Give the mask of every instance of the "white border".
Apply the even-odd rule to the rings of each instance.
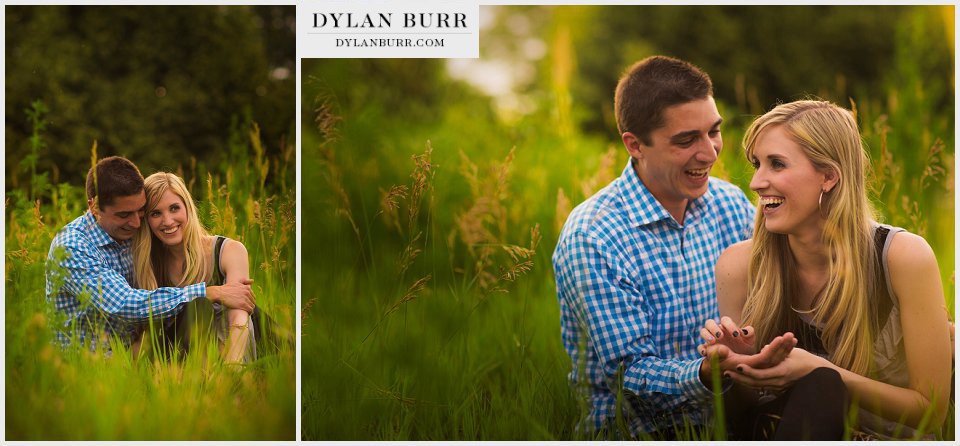
[[[302,353],[301,348],[301,280],[302,250],[301,244],[302,188],[302,145],[301,133],[302,117],[302,77],[299,39],[298,39],[295,59],[296,67],[296,136],[296,213],[296,257],[296,332],[296,418],[295,441],[271,442],[285,444],[316,444],[321,442],[301,442],[302,409],[301,364]],[[296,6],[296,2],[287,0],[279,2],[226,0],[220,1],[199,0],[195,1],[98,1],[90,2],[46,1],[34,2],[19,0],[7,0],[4,4],[0,26],[3,31],[5,44],[5,5],[68,5],[72,4],[99,5],[258,5],[268,4]],[[523,1],[495,0],[477,1],[480,6],[489,5],[661,5],[665,2],[623,1],[558,0],[546,1],[541,0]],[[754,2],[732,1],[677,1],[669,3],[675,5],[780,5],[793,4],[779,1]],[[854,1],[846,0],[831,3],[845,5],[917,5],[914,1]],[[0,341],[4,341],[3,352],[4,366],[0,373],[4,381],[4,388],[0,392],[4,399],[4,406],[0,410],[4,425],[2,440],[5,445],[6,423],[5,411],[6,407],[5,384],[6,359],[5,352],[5,329],[0,334]],[[0,58],[4,61],[3,78],[0,82],[3,86],[0,97],[5,102],[5,52]],[[952,1],[939,0],[921,2],[930,5],[957,5]],[[420,442],[430,444],[466,444],[493,443],[495,442]],[[202,442],[206,444],[264,444],[259,442]],[[5,185],[5,157],[0,163],[0,179]],[[958,127],[960,117],[955,112],[955,142],[960,134]],[[955,149],[954,156],[954,173],[960,168],[960,159]],[[960,198],[955,194],[955,217],[960,214]],[[28,443],[46,445],[59,445],[65,442],[44,441]],[[94,444],[116,444],[129,445],[131,442],[107,441]],[[956,239],[956,225],[955,227],[955,254],[960,251],[960,240]],[[960,72],[956,66],[956,44],[954,58],[955,63],[954,82]],[[554,444],[556,442],[524,442],[531,445]],[[154,441],[137,443],[158,444],[166,444],[170,442]],[[960,93],[955,89],[955,104],[960,101]],[[5,304],[0,310],[0,314],[5,322]],[[957,321],[956,294],[955,294],[954,320]],[[955,10],[955,31],[960,22]],[[0,223],[0,229],[5,230],[5,217]],[[5,280],[5,268],[0,273],[0,279]],[[414,442],[388,442],[394,444],[411,444]],[[5,204],[0,201],[0,210],[5,211]],[[0,296],[5,296],[5,286],[0,291]],[[0,134],[5,139],[5,125]],[[574,444],[583,444],[586,442],[564,442]],[[960,353],[955,343],[955,352]],[[958,420],[955,412],[955,426]],[[5,237],[0,243],[5,245]],[[179,442],[189,444],[198,442]],[[925,444],[930,442],[919,442],[918,444]]]

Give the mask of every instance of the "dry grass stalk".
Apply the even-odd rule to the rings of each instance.
[[[559,186],[557,193],[557,200],[554,224],[556,233],[560,233],[572,209],[571,202],[564,192],[563,188]]]
[[[878,196],[883,193],[887,183],[893,183],[897,188],[899,185],[899,181],[893,181],[899,177],[901,171],[900,167],[893,162],[892,154],[889,150],[887,141],[887,137],[891,129],[886,123],[887,119],[886,114],[875,120],[874,127],[880,139],[880,154],[879,158],[876,162],[876,167],[873,175],[875,187],[874,188]]]
[[[409,194],[407,198],[408,220],[408,233],[412,234],[417,224],[418,219],[422,203],[422,198],[431,185],[435,174],[435,170],[436,166],[431,163],[432,149],[431,141],[427,141],[425,153],[411,156],[416,166],[411,174],[411,185],[409,189]]]
[[[319,95],[315,100],[316,106],[314,110],[315,117],[314,122],[324,143],[337,140],[340,136],[338,126],[342,119],[336,111],[336,101],[331,97]]]
[[[533,261],[529,260],[526,260],[515,264],[511,267],[507,268],[501,268],[501,274],[499,278],[504,281],[513,282],[519,277],[531,271],[533,267]]]
[[[933,143],[927,153],[924,171],[921,175],[919,182],[919,190],[923,191],[932,183],[936,182],[941,176],[945,174],[945,170],[943,166],[943,156],[944,144],[942,140],[938,138]]]
[[[459,273],[471,274],[470,286],[475,288],[483,294],[507,292],[504,283],[513,281],[532,270],[534,256],[541,237],[538,224],[531,230],[531,243],[529,247],[515,245],[507,242],[507,209],[504,203],[509,197],[509,181],[510,169],[515,158],[514,147],[501,162],[494,164],[488,168],[489,175],[479,175],[480,169],[461,151],[461,174],[468,182],[474,202],[465,211],[455,215],[455,228],[448,237],[448,244],[454,247],[457,237],[462,242],[468,256],[472,258],[471,267],[454,269]]]
[[[417,298],[421,292],[425,290],[427,284],[431,279],[431,275],[424,276],[416,281],[410,286],[405,294],[399,299],[384,313],[384,317],[399,309],[404,304]]]
[[[615,147],[611,145],[602,157],[600,161],[600,165],[596,173],[591,177],[585,180],[581,181],[581,190],[585,197],[590,197],[599,190],[602,186],[607,184],[613,180],[616,176],[615,164],[619,150]]]
[[[419,400],[412,398],[403,396],[398,393],[389,390],[374,386],[370,386],[374,391],[382,395],[388,399],[396,401],[405,407],[409,407],[420,404]]]
[[[41,212],[40,205],[41,207],[41,201],[38,199],[34,201],[33,213],[34,221],[39,229],[45,226]]]
[[[320,164],[326,168],[325,176],[336,198],[334,213],[347,219],[357,239],[358,243],[362,244],[362,239],[359,228],[353,216],[349,196],[344,188],[340,171],[336,163],[335,156],[332,150],[322,145],[319,149],[321,157]]]
[[[263,196],[267,195],[265,188],[266,181],[270,170],[270,160],[266,153],[266,150],[262,143],[259,125],[255,122],[251,122],[251,128],[248,134],[251,146],[254,151],[253,167],[256,175],[258,187],[257,191]],[[249,173],[249,166],[245,166],[245,170]]]
[[[236,223],[236,217],[230,199],[230,194],[229,189],[225,183],[214,189],[214,181],[211,174],[208,173],[207,180],[207,194],[210,207],[210,230],[215,233],[233,236],[237,236]],[[229,183],[231,170],[228,167],[227,174]],[[223,204],[218,206],[217,202]]]
[[[306,301],[303,305],[301,312],[301,336],[306,336],[307,320],[311,309],[318,299],[318,296],[314,296]]]
[[[317,127],[321,140],[319,144],[318,151],[321,166],[325,167],[325,172],[322,173],[333,191],[336,198],[334,213],[343,217],[349,222],[358,242],[362,247],[363,243],[359,228],[353,215],[349,197],[343,185],[341,172],[336,162],[334,151],[328,146],[339,138],[339,132],[337,126],[342,119],[335,111],[336,103],[329,97],[318,95],[316,99],[315,117],[314,121]]]
[[[514,245],[507,245],[502,248],[510,255],[515,264],[506,268],[501,267],[501,271],[500,280],[513,282],[521,276],[531,271],[534,265],[532,258],[536,255],[536,250],[542,240],[542,236],[538,223],[531,230],[531,237],[529,247],[522,247]]]
[[[460,173],[467,181],[471,189],[472,196],[479,196],[481,193],[479,188],[480,182],[478,178],[478,167],[469,158],[463,150],[459,150],[461,161]]]
[[[401,254],[399,261],[399,276],[402,277],[416,258],[422,251],[416,246],[422,234],[420,231],[406,246]]]
[[[496,240],[496,237],[487,225],[494,220],[494,216],[500,212],[495,202],[488,197],[479,197],[469,209],[463,213],[455,216],[455,225],[459,233],[460,238],[464,243],[471,254],[475,254],[475,248],[483,244],[492,243]]]
[[[271,196],[260,200],[251,200],[251,211],[249,214],[249,223],[256,224],[267,238],[273,238],[276,230],[277,217],[274,209],[274,205],[277,200],[275,196]]]
[[[296,225],[295,214],[295,202],[284,200],[279,203],[276,212],[279,231],[276,234],[273,244],[275,248],[279,249],[285,247],[290,241],[289,235],[294,234]]]
[[[924,216],[917,199],[911,198],[911,196],[920,197],[930,187],[938,182],[946,173],[944,166],[943,154],[944,144],[940,139],[936,139],[927,151],[925,160],[924,169],[919,178],[915,179],[914,185],[915,189],[913,194],[904,194],[901,198],[901,208],[909,223],[908,228],[917,234],[926,237],[928,222]]]
[[[408,192],[408,187],[405,185],[394,185],[387,191],[380,190],[381,198],[380,202],[381,206],[380,210],[378,214],[382,214],[388,225],[396,229],[398,233],[402,234],[403,232],[399,219],[400,201],[406,199]]]

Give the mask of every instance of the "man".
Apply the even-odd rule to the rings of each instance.
[[[199,298],[206,298],[230,308],[240,308],[252,313],[255,304],[250,282],[208,287],[203,283],[177,288],[161,288],[149,291],[133,288],[133,263],[131,241],[141,224],[145,206],[144,179],[135,165],[127,159],[115,156],[102,159],[89,170],[86,181],[88,211],[64,227],[53,240],[50,247],[46,275],[46,294],[48,302],[53,304],[57,314],[66,318],[56,335],[63,348],[74,342],[94,350],[99,347],[110,350],[109,339],[115,335],[125,346],[130,346],[140,322],[152,317],[162,317],[176,314],[184,304]]]
[[[591,404],[591,413],[579,428],[616,433],[615,422],[619,411],[634,437],[644,432],[659,438],[672,438],[673,431],[705,423],[713,395],[710,364],[696,350],[703,321],[719,317],[715,294],[714,266],[721,252],[730,245],[750,237],[755,209],[738,187],[708,175],[722,147],[720,128],[722,121],[712,95],[712,82],[706,73],[686,62],[657,55],[634,64],[619,81],[615,97],[617,126],[631,159],[619,178],[571,211],[553,256],[561,315],[561,336],[574,366],[569,378]],[[761,364],[779,361],[787,347],[779,344],[751,357],[725,353],[720,366],[725,371],[739,363]]]

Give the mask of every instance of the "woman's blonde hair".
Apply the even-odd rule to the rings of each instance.
[[[146,194],[144,221],[134,238],[134,255],[135,277],[138,288],[152,290],[160,287],[171,286],[180,287],[209,280],[212,272],[210,257],[205,251],[203,243],[208,233],[199,220],[195,204],[189,191],[181,178],[174,174],[165,172],[156,172],[144,180],[144,190]],[[164,193],[169,190],[180,197],[184,204],[187,220],[182,228],[184,232],[183,241],[185,256],[184,270],[180,280],[176,282],[170,281],[166,270],[167,252],[161,241],[154,236],[147,223],[150,212],[155,209]]]
[[[878,269],[872,229],[874,212],[867,197],[865,178],[869,160],[864,150],[855,118],[851,112],[829,102],[804,100],[780,105],[754,121],[745,134],[743,144],[748,160],[752,161],[758,136],[766,130],[780,125],[789,137],[800,146],[816,168],[823,172],[833,171],[839,179],[830,191],[823,193],[819,216],[823,219],[822,242],[828,253],[828,276],[826,284],[814,306],[813,319],[822,328],[821,339],[833,363],[857,373],[865,374],[870,370],[875,330],[877,293],[882,292],[882,273]],[[798,332],[801,322],[791,309],[790,304],[801,289],[794,258],[785,235],[772,233],[765,228],[763,212],[757,212],[752,251],[748,272],[748,294],[743,310],[743,323],[755,326],[758,345],[763,345],[787,331]]]

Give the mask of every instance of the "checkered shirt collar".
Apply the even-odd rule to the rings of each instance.
[[[83,226],[97,247],[101,247],[112,244],[116,244],[121,247],[129,245],[130,241],[119,242],[111,237],[98,223],[92,213],[88,210],[84,215]]]
[[[627,163],[619,179],[618,184],[619,193],[632,227],[638,227],[665,220],[674,225],[679,226],[668,211],[664,207],[652,194],[642,182],[632,166],[632,159],[628,159]],[[707,192],[702,196],[689,202],[684,220],[687,226],[697,221],[706,209],[706,205],[714,194],[712,188],[708,188]]]

